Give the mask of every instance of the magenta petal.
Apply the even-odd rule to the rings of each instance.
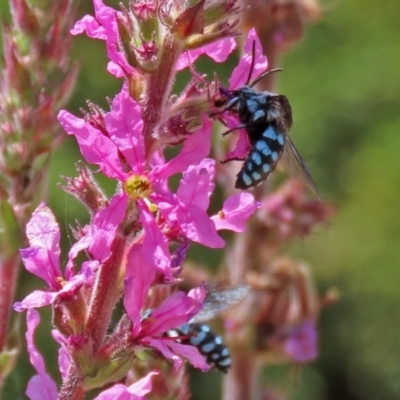
[[[176,354],[170,349],[168,345],[169,343],[173,343],[173,339],[172,341],[167,340],[152,339],[148,342],[148,346],[149,346],[156,349],[161,352],[161,353],[164,357],[172,360],[174,364],[175,369],[177,369],[181,367],[183,362],[182,358]]]
[[[120,194],[115,196],[111,199],[109,207],[99,210],[94,218],[91,229],[92,233],[92,239],[89,248],[90,253],[95,257],[95,259],[101,262],[105,261],[111,255],[111,245],[115,237],[116,230],[125,217],[128,201],[127,196]]]
[[[208,371],[211,367],[207,364],[203,355],[201,355],[197,348],[193,346],[189,345],[180,344],[173,341],[168,342],[168,346],[174,353],[179,355],[187,360],[195,367],[202,370],[204,372]]]
[[[170,214],[171,219],[175,218],[178,222],[183,233],[187,238],[210,248],[224,248],[225,242],[217,233],[214,222],[211,220],[206,211],[194,205],[187,204],[176,207],[175,212]]]
[[[158,374],[155,372],[151,372],[143,378],[134,383],[127,387],[126,385],[122,384],[116,384],[110,388],[104,391],[94,399],[97,400],[145,400],[146,398],[142,396],[146,396],[152,389],[152,384],[151,380],[153,376]]]
[[[185,171],[189,166],[198,164],[206,157],[209,155],[211,146],[212,122],[203,117],[203,123],[202,127],[186,139],[180,153],[163,166],[155,168],[154,174],[158,177],[168,177],[180,172]]]
[[[88,249],[91,243],[92,239],[91,232],[90,234],[89,229],[87,229],[88,232],[81,238],[77,242],[72,245],[68,254],[68,261],[65,270],[65,277],[66,279],[70,279],[73,275],[74,273],[75,263],[74,261],[75,259],[81,251]]]
[[[224,62],[236,47],[236,42],[232,37],[228,37],[202,47],[201,48],[182,53],[178,61],[176,66],[176,70],[179,71],[187,67],[197,59],[200,55],[204,54],[211,58],[215,61],[219,63]]]
[[[13,307],[15,311],[20,312],[31,309],[43,307],[53,303],[57,296],[58,296],[58,292],[48,292],[37,290],[27,296],[22,302],[18,302],[14,303]]]
[[[107,70],[109,73],[117,78],[124,78],[125,76],[125,72],[121,66],[117,63],[113,61],[109,61],[107,65]]]
[[[133,323],[133,329],[132,333],[135,337],[139,332],[140,328],[141,312],[148,294],[149,288],[155,277],[155,267],[151,264],[147,263],[143,254],[143,249],[141,245],[134,245],[129,252],[128,257],[126,271],[126,278],[124,281],[124,307],[130,319]]]
[[[94,0],[93,3],[94,3],[95,15],[96,19],[104,28],[106,32],[109,41],[113,43],[118,43],[117,14],[121,14],[121,13],[112,8],[105,5],[102,0]]]
[[[286,340],[284,346],[286,353],[290,356],[292,360],[302,363],[311,361],[317,358],[318,353],[317,344],[317,332],[314,321],[309,321],[297,327],[292,331],[290,335]]]
[[[203,281],[203,285],[199,287],[191,289],[188,294],[188,296],[192,298],[196,301],[200,303],[203,303],[205,298],[207,294],[207,290],[206,290],[204,282]]]
[[[249,32],[245,46],[245,53],[240,60],[238,65],[233,71],[229,80],[229,85],[230,89],[235,89],[245,85],[247,80],[252,61],[252,49],[253,41],[256,40],[255,53],[254,60],[255,60],[252,77],[252,81],[260,74],[266,70],[268,65],[267,59],[262,53],[262,47],[253,27]]]
[[[58,225],[53,214],[49,208],[42,203],[36,209],[27,225],[26,230],[27,237],[29,241],[30,247],[26,249],[21,250],[21,255],[25,266],[27,270],[45,280],[49,287],[53,289],[59,288],[56,280],[62,275],[59,264],[60,249],[59,245],[60,237],[60,233]]]
[[[110,7],[105,6],[101,0],[94,0],[95,16],[87,15],[80,20],[76,22],[74,27],[71,31],[71,34],[75,35],[84,32],[91,38],[106,40],[107,39],[111,40],[115,43],[117,43],[117,30],[116,15],[117,11]]]
[[[147,333],[150,336],[161,334],[169,330],[177,327],[189,321],[193,316],[197,314],[202,307],[202,303],[197,301],[191,297],[182,292],[178,292],[164,300],[161,305],[152,311],[151,317],[154,321],[149,329]]]
[[[257,209],[261,207],[261,203],[255,201],[253,196],[250,193],[242,192],[229,197],[224,203],[222,212],[212,217],[217,230],[224,229],[230,230],[236,232],[243,232],[246,228],[246,223],[248,219]]]
[[[128,392],[128,388],[124,384],[118,383],[100,393],[99,395],[95,397],[95,400],[140,400],[143,398],[136,396],[132,395]]]
[[[58,120],[63,127],[67,134],[75,135],[79,145],[82,154],[89,163],[97,164],[108,177],[117,179],[124,180],[125,176],[123,169],[118,156],[118,150],[115,144],[107,137],[102,133],[96,129],[90,124],[84,120],[76,117],[64,110],[61,110],[58,115]]]
[[[82,19],[77,21],[74,26],[70,31],[71,35],[76,35],[80,34],[84,32],[86,33],[88,37],[104,40],[106,40],[107,36],[104,29],[97,21],[93,16],[89,15],[85,15]]]
[[[52,379],[46,372],[43,358],[37,349],[34,342],[34,333],[40,321],[39,313],[33,309],[29,309],[27,313],[27,332],[26,334],[27,348],[30,358],[30,362],[34,367],[38,374],[38,376],[32,378],[28,384],[27,391],[26,393],[29,398],[35,400],[43,399],[48,400],[58,399],[57,387],[55,383]]]
[[[112,105],[112,111],[108,112],[104,117],[108,133],[111,138],[130,165],[135,171],[142,171],[145,163],[145,156],[144,143],[142,134],[143,124],[140,107],[129,95],[124,88],[114,99]]]
[[[168,280],[172,279],[171,270],[171,264],[170,255],[166,239],[160,230],[152,214],[143,202],[140,208],[140,217],[145,233],[143,241],[143,253],[146,260],[149,264],[154,265],[161,271]]]
[[[52,379],[47,373],[42,375],[36,375],[31,378],[28,383],[27,388],[25,393],[30,400],[56,400],[60,397],[58,397],[57,387],[55,383]]]
[[[229,152],[226,156],[226,160],[237,159],[245,159],[247,156],[250,148],[250,144],[249,140],[248,135],[244,129],[240,129],[242,130],[239,130],[239,137],[237,141],[233,150]]]
[[[152,387],[152,377],[159,374],[156,372],[151,372],[144,377],[136,382],[132,384],[128,387],[128,391],[133,394],[140,396],[143,396],[147,394],[151,391]]]
[[[183,174],[183,176],[176,194],[181,203],[198,205],[201,209],[207,210],[209,204],[209,200],[215,186],[214,182],[213,182],[215,170],[215,161],[210,159],[203,159],[199,165],[189,167]]]
[[[65,344],[65,340],[62,334],[58,331],[54,329],[51,332],[53,339],[60,345],[58,353],[58,363],[61,376],[63,380],[66,378],[71,362],[70,354]]]

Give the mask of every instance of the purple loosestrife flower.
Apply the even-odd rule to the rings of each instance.
[[[292,360],[299,363],[303,363],[311,361],[317,358],[318,354],[318,350],[317,345],[318,336],[315,324],[315,321],[307,321],[301,325],[297,326],[289,333],[284,341],[284,350]]]
[[[21,302],[14,303],[14,309],[18,311],[45,306],[54,303],[59,296],[70,296],[84,284],[93,282],[95,271],[110,254],[110,246],[115,234],[116,229],[124,217],[124,199],[115,197],[108,207],[100,211],[95,217],[91,226],[87,227],[85,236],[71,247],[69,254],[69,261],[65,270],[64,279],[60,267],[60,249],[59,245],[60,233],[58,225],[50,209],[43,204],[38,206],[27,225],[26,233],[31,247],[21,250],[22,260],[27,270],[44,280],[48,286],[48,291],[37,290],[30,294]],[[74,274],[74,260],[80,251],[87,249],[93,257],[91,260],[83,262],[80,273]]]
[[[75,135],[83,155],[87,161],[98,165],[106,175],[120,182],[125,196],[135,203],[145,232],[143,242],[149,263],[154,262],[165,275],[170,278],[169,269],[170,257],[165,240],[151,211],[159,211],[158,220],[169,238],[175,232],[191,240],[212,248],[224,247],[224,243],[215,230],[228,228],[237,231],[243,231],[243,220],[247,219],[259,206],[250,195],[238,194],[227,200],[228,206],[222,216],[211,218],[206,213],[209,203],[209,198],[215,186],[213,182],[215,161],[203,158],[210,152],[211,123],[204,118],[203,126],[186,139],[180,153],[166,163],[160,153],[155,153],[150,162],[150,170],[146,165],[140,108],[136,102],[130,98],[126,91],[122,90],[113,100],[111,111],[104,115],[104,125],[100,128],[65,111],[60,112],[59,119],[67,133]],[[184,173],[176,194],[172,193],[168,187],[168,177],[180,172]],[[238,216],[241,218],[240,228],[236,223]],[[224,218],[224,225],[220,222]]]

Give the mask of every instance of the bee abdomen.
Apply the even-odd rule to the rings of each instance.
[[[273,125],[269,125],[261,134],[250,150],[242,167],[237,176],[235,187],[239,189],[248,189],[256,186],[265,180],[275,168],[282,154],[284,148],[285,142],[284,134],[277,132]]]
[[[189,323],[181,326],[176,329],[169,331],[168,336],[172,337],[181,335],[189,337],[186,339],[178,339],[177,341],[184,344],[190,344],[197,348],[201,354],[205,357],[208,364],[213,366],[221,372],[227,373],[231,365],[230,351],[224,343],[222,337],[214,333],[208,325],[199,323]]]

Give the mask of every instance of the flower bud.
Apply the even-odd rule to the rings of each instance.
[[[67,185],[59,185],[60,188],[74,196],[93,214],[101,208],[107,203],[107,199],[105,195],[101,190],[92,173],[84,164],[80,162],[76,166],[79,175],[75,178],[64,177]]]

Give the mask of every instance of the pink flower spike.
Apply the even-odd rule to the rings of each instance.
[[[246,228],[246,222],[251,215],[259,208],[261,207],[261,203],[255,201],[253,196],[250,193],[242,192],[229,197],[225,202],[221,211],[221,212],[211,218],[214,222],[217,230],[225,229],[237,232],[243,232]]]
[[[251,79],[255,79],[258,75],[266,70],[268,66],[267,58],[262,53],[262,49],[261,44],[258,38],[254,28],[249,32],[245,46],[245,53],[237,66],[233,71],[229,80],[229,85],[230,89],[236,89],[240,87],[245,85],[247,80],[252,61],[252,50],[253,42],[255,39],[256,42],[254,58],[254,66],[252,75]]]
[[[67,134],[74,135],[78,142],[82,154],[89,163],[97,164],[108,177],[121,180],[124,180],[125,176],[123,169],[118,156],[118,150],[115,144],[105,135],[83,119],[78,118],[64,110],[61,110],[58,115],[58,120],[63,127]]]
[[[198,49],[192,50],[182,53],[178,61],[176,66],[176,70],[179,71],[187,67],[196,60],[200,55],[205,54],[216,62],[220,63],[224,62],[236,47],[236,41],[231,37],[229,37],[204,46]]]
[[[30,247],[20,251],[22,259],[27,270],[44,280],[50,288],[55,289],[59,288],[58,278],[62,275],[59,264],[60,249],[59,245],[60,237],[60,233],[58,225],[52,212],[48,207],[41,203],[36,209],[27,225],[26,232]]]
[[[27,311],[27,334],[26,332],[27,347],[30,357],[30,362],[34,367],[38,374],[31,378],[27,386],[26,395],[32,400],[54,400],[58,399],[57,386],[50,376],[46,372],[43,358],[37,349],[34,342],[34,333],[40,321],[40,317],[38,312],[32,309]]]
[[[155,372],[151,372],[143,378],[134,383],[129,386],[122,384],[117,384],[106,390],[96,397],[95,400],[145,400],[144,396],[148,394],[152,388],[151,378],[158,374]]]

